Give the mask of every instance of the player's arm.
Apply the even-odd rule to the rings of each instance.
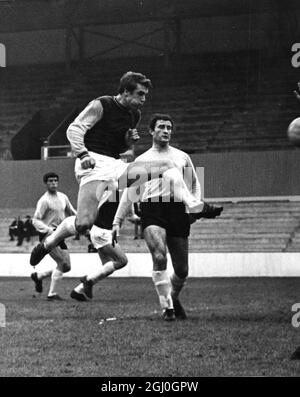
[[[35,228],[39,233],[43,234],[47,234],[52,233],[53,229],[46,224],[43,220],[45,214],[47,210],[47,205],[45,201],[41,199],[40,199],[37,204],[35,212],[32,219],[32,223]]]
[[[120,201],[113,221],[112,236],[112,245],[114,246],[116,241],[117,243],[120,232],[120,229],[124,220],[128,214],[130,214],[132,210],[133,204],[136,199],[138,202],[139,197],[136,196],[134,187],[131,188],[126,188],[123,193]]]
[[[140,138],[137,128],[139,124],[141,118],[141,114],[139,112],[139,118],[134,128],[129,129],[126,133],[125,136],[125,145],[129,148],[137,142]]]
[[[103,108],[100,100],[92,100],[87,106],[76,118],[70,125],[67,130],[67,137],[71,145],[72,150],[76,157],[80,158],[82,167],[83,169],[92,168],[95,166],[95,160],[91,157],[90,157],[87,149],[84,144],[84,137],[87,131],[91,129],[102,117],[103,113]]]
[[[195,217],[194,214],[190,214],[190,224],[194,223],[196,219],[204,218],[208,218],[212,219],[218,216],[222,213],[223,209],[223,207],[218,207],[204,202],[204,204],[202,212]],[[192,161],[188,155],[187,156],[187,166],[190,167],[189,169],[191,173],[191,191],[195,198],[199,199],[199,200],[203,201],[201,197],[201,185],[200,185],[198,177],[194,167]]]
[[[191,179],[191,183],[190,186],[191,192],[193,195],[197,200],[201,200],[201,186],[198,177],[191,159],[190,156],[187,155],[186,160],[186,164],[188,175]]]

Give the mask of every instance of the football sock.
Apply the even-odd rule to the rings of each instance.
[[[114,262],[110,261],[106,263],[94,273],[91,274],[87,276],[87,281],[92,281],[94,285],[95,284],[100,280],[105,278],[111,274],[116,270],[115,267]]]
[[[179,299],[178,298],[178,297],[182,289],[185,284],[187,278],[180,278],[173,272],[170,279],[171,281],[171,295],[173,300]]]
[[[192,195],[188,189],[180,172],[176,167],[169,169],[163,173],[163,183],[169,184],[173,184],[174,190],[174,196],[177,201],[182,201],[186,205],[187,205],[191,212],[201,212],[203,208],[204,203],[200,200],[198,200]]]
[[[157,293],[159,298],[160,305],[162,309],[171,308],[173,308],[173,302],[171,296],[171,285],[169,276],[167,270],[162,270],[164,271],[152,271],[152,277],[155,287]]]
[[[63,272],[57,269],[54,269],[52,273],[50,287],[48,295],[52,295],[55,294],[55,290],[57,286],[57,284],[63,277]]]
[[[42,280],[46,278],[51,276],[52,272],[52,270],[50,270],[46,271],[37,273],[37,278],[40,280]]]
[[[68,237],[75,235],[76,231],[75,224],[75,216],[66,217],[63,221],[52,234],[47,237],[44,242],[44,245],[47,250],[51,250],[52,249],[59,244],[59,242]]]

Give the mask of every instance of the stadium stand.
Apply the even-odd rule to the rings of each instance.
[[[140,70],[149,75],[158,89],[154,89],[145,106],[143,119],[140,128],[142,138],[136,146],[136,154],[141,153],[149,147],[150,141],[147,131],[147,124],[150,114],[157,111],[163,111],[174,115],[177,127],[172,143],[189,153],[228,151],[288,149],[293,148],[286,138],[286,127],[292,119],[298,115],[298,107],[291,94],[297,80],[293,70],[287,75],[285,61],[281,59],[262,61],[258,52],[243,53],[219,54],[186,57],[184,61],[176,60],[168,71],[163,70],[159,59],[122,59],[122,69],[117,61],[105,61],[105,64],[91,63],[75,68],[70,74],[66,74],[63,65],[25,67],[21,68],[14,67],[4,71],[1,80],[0,149],[0,157],[4,157],[10,147],[10,140],[37,111],[51,108],[60,110],[64,106],[81,108],[90,100],[98,96],[116,91],[115,83],[123,72],[131,69]]]
[[[190,252],[294,252],[300,250],[300,202],[284,200],[270,201],[247,201],[233,202],[229,201],[223,202],[224,208],[222,216],[214,220],[203,219],[193,224],[190,240]],[[16,213],[24,218],[28,214],[33,214],[34,208],[28,209],[0,209],[0,252],[30,252],[32,244],[36,242],[37,237],[33,238],[32,242],[28,244],[24,243],[22,247],[16,247],[15,242],[9,242],[8,227]],[[127,253],[148,252],[144,240],[134,240],[134,227],[130,222],[126,221],[123,226],[120,243]],[[68,245],[71,252],[87,252],[88,241],[84,236],[79,241],[68,238]]]

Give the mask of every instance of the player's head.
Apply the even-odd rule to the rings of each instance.
[[[118,92],[122,97],[124,105],[129,108],[141,108],[146,101],[146,97],[149,91],[152,86],[151,80],[141,73],[137,73],[130,71],[121,76]]]
[[[59,176],[55,173],[53,172],[48,172],[43,176],[43,180],[44,182],[47,186],[48,191],[52,193],[56,192],[57,190],[59,180]]]
[[[156,113],[152,115],[152,116],[149,123],[149,131],[152,136],[153,140],[153,142],[162,145],[168,144],[171,138],[171,135],[174,130],[174,122],[171,116],[167,114]]]

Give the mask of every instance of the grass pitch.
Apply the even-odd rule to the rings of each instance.
[[[49,283],[45,283],[43,297],[33,298],[33,282],[28,278],[0,278],[0,301],[6,307],[6,327],[0,328],[0,376],[17,376],[84,377],[89,376],[112,377],[128,377],[223,376],[300,376],[300,361],[290,360],[290,356],[300,344],[300,328],[294,328],[291,323],[293,314],[291,308],[293,304],[300,301],[300,279],[285,278],[278,279],[266,278],[190,279],[182,295],[181,300],[188,314],[188,320],[166,323],[161,318],[156,294],[150,278],[110,278],[99,283],[95,288],[93,301],[80,303],[69,298],[69,293],[78,281],[70,278],[64,279],[61,284],[61,295],[67,299],[61,302],[48,302],[45,297]],[[117,318],[109,321],[100,321],[108,318]]]

